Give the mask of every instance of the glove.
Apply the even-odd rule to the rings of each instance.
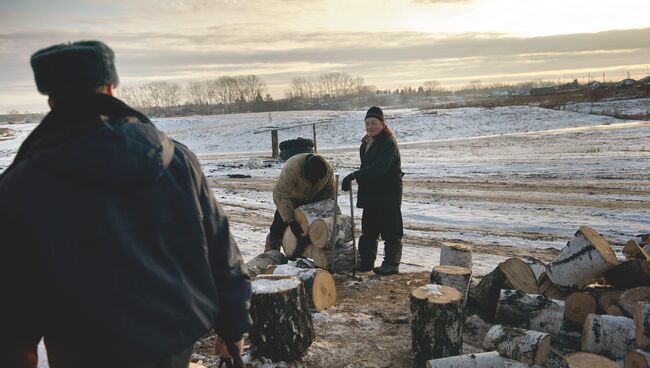
[[[296,236],[297,239],[300,239],[302,237],[303,231],[300,225],[294,220],[293,220],[288,223],[288,224],[291,229],[292,233]]]
[[[311,242],[310,238],[307,236],[302,236],[298,238],[298,241],[296,247],[292,256],[292,258],[296,258],[301,257],[306,248]]]
[[[344,178],[342,182],[342,187],[341,187],[343,191],[349,191],[351,188],[351,183],[354,178],[355,180],[354,173],[351,173]]]

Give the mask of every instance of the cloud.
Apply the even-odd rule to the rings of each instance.
[[[449,3],[466,3],[470,1],[471,0],[413,0],[414,3],[429,4]]]

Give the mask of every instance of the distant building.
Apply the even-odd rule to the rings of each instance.
[[[530,95],[536,96],[551,95],[555,94],[555,87],[543,87],[539,88],[532,88],[530,91]]]
[[[635,80],[627,78],[621,81],[616,84],[616,88],[621,89],[625,88],[629,88],[635,86],[636,82]]]
[[[638,79],[638,83],[642,85],[650,85],[650,76],[647,76],[643,78],[639,80]]]
[[[569,93],[576,92],[580,91],[580,86],[577,80],[574,80],[573,82],[561,85],[557,87],[556,88],[556,93]]]

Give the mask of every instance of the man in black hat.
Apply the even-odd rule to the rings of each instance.
[[[32,54],[31,62],[38,90],[49,96],[50,112],[22,144],[13,163],[0,177],[0,291],[0,367],[35,367],[36,343],[44,337],[50,367],[187,367],[194,343],[213,328],[218,335],[216,347],[218,352],[241,347],[242,335],[249,330],[250,279],[230,230],[225,214],[213,197],[196,158],[185,146],[172,140],[156,128],[147,117],[111,96],[118,81],[112,49],[97,40],[56,45]]]
[[[299,206],[324,200],[329,198],[334,200],[335,192],[333,170],[330,164],[321,156],[309,153],[302,153],[289,158],[284,165],[279,178],[273,190],[273,198],[277,209],[269,233],[266,238],[265,251],[280,249],[285,229],[288,225],[298,240],[297,246],[292,257],[299,257],[309,243],[309,239],[295,219],[293,210]]]

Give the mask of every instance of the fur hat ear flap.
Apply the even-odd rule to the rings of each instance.
[[[43,94],[47,95],[57,91],[75,90],[75,88],[108,85],[118,86],[119,80],[115,65],[115,59],[113,50],[101,41],[81,41],[72,43],[56,45],[38,51],[31,56],[31,64],[38,90]]]

